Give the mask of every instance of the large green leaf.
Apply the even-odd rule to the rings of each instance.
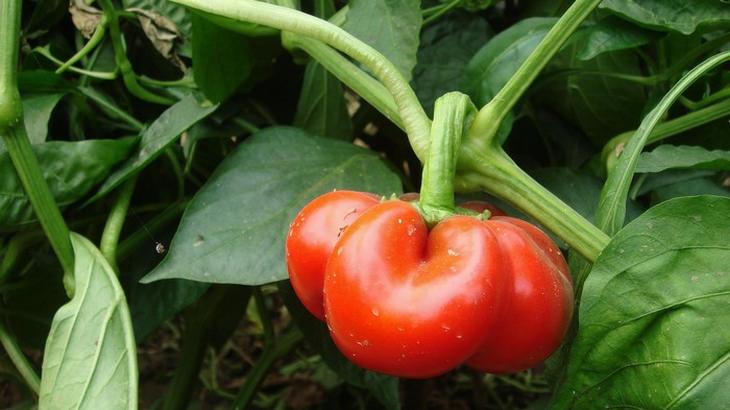
[[[59,206],[64,207],[82,198],[97,184],[103,180],[114,166],[128,157],[133,149],[136,139],[132,138],[114,140],[90,140],[75,142],[65,142],[57,141],[44,143],[33,146],[44,176]],[[0,158],[0,227],[10,227],[32,222],[36,220],[33,210],[7,153],[1,153]]]
[[[680,197],[703,195],[709,195],[730,197],[730,189],[707,177],[701,177],[670,184],[655,188],[652,193],[652,200],[657,203]]]
[[[654,207],[620,231],[601,254],[585,284],[579,315],[579,330],[571,351],[566,376],[558,387],[553,408],[566,409],[627,408],[657,409],[722,409],[730,402],[730,389],[726,389],[730,374],[730,317],[726,314],[730,301],[730,272],[727,267],[730,256],[730,199],[709,196],[673,199]]]
[[[259,132],[244,142],[218,166],[215,172],[195,196],[187,208],[164,261],[142,281],[147,282],[163,279],[180,278],[206,282],[258,285],[286,279],[287,273],[284,261],[284,242],[290,221],[303,206],[318,195],[336,189],[350,189],[386,194],[400,191],[400,180],[375,153],[344,142],[312,136],[297,128],[277,127]]]
[[[603,53],[587,61],[582,61],[575,57],[580,43],[576,42],[561,52],[555,61],[551,63],[550,69],[560,71],[566,70],[571,74],[555,73],[555,77],[541,93],[540,98],[544,100],[562,115],[581,128],[596,146],[602,146],[609,139],[620,133],[637,127],[647,98],[642,86],[638,84],[621,79],[606,77],[595,72],[615,73],[638,76],[642,74],[639,60],[635,53],[628,51],[617,51]]]
[[[353,126],[345,104],[344,93],[341,83],[320,64],[311,59],[307,64],[305,71],[301,94],[300,95],[294,120],[294,125],[302,128],[313,134],[330,138],[348,140],[352,138]]]
[[[676,146],[667,144],[655,148],[652,152],[642,153],[637,164],[636,172],[643,173],[652,173],[674,168],[687,168],[717,170],[730,170],[730,152],[719,150],[708,150],[704,148],[695,146]]]
[[[638,24],[658,29],[675,31],[685,34],[691,34],[699,28],[710,29],[730,26],[730,8],[726,2],[721,0],[644,0],[640,1],[632,0],[604,0],[600,6]]]
[[[193,13],[192,20],[192,28],[193,36],[192,40],[193,72],[195,81],[210,100],[216,102],[223,101],[233,94],[243,82],[252,72],[255,62],[249,38],[241,34],[219,27],[205,18]]]
[[[140,171],[156,158],[186,130],[191,126],[215,111],[218,105],[198,102],[193,95],[188,95],[165,111],[143,132],[137,153],[130,158],[118,169],[110,175],[99,190],[89,201],[93,201],[107,194],[127,179]]]
[[[600,54],[607,52],[635,48],[647,44],[659,37],[657,32],[651,31],[614,17],[607,17],[592,25],[578,32],[576,36],[576,40],[579,44],[579,48],[577,51],[577,57],[582,60],[588,60],[593,58]]]
[[[326,325],[308,312],[297,297],[288,281],[287,281],[279,283],[280,292],[288,310],[310,346],[321,355],[325,364],[347,383],[357,386],[367,388],[385,408],[395,410],[400,408],[398,384],[398,378],[380,374],[363,369],[349,361],[337,348],[331,338]]]
[[[72,233],[71,238],[75,255],[74,281],[75,289],[74,297],[57,311],[47,341],[44,356],[42,377],[39,396],[39,409],[136,409],[138,382],[136,348],[131,322],[124,294],[111,267],[95,246],[82,236]]]
[[[420,0],[350,0],[347,18],[343,28],[380,52],[395,65],[408,81],[411,77],[411,72],[416,63],[416,59],[422,16],[420,8]]]
[[[481,107],[490,101],[528,57],[557,20],[553,18],[529,18],[519,22],[497,35],[484,45],[472,58],[467,65],[464,80],[464,89],[472,98],[477,107]]]
[[[474,15],[463,13],[450,15],[425,28],[421,34],[417,65],[415,66],[412,84],[419,99],[428,113],[432,113],[435,100],[446,92],[458,90],[463,86],[464,68],[472,57],[488,39],[488,26],[484,19]]]

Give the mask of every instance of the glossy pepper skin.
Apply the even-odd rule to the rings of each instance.
[[[492,373],[511,373],[535,367],[549,357],[559,346],[568,329],[573,314],[573,297],[572,280],[566,263],[559,249],[547,235],[532,224],[516,218],[498,216],[484,222],[495,235],[502,251],[502,267],[511,273],[511,282],[502,308],[505,313],[491,329],[489,336],[476,355],[469,359],[467,364],[481,371]]]
[[[441,374],[463,363],[482,371],[501,373],[520,371],[538,365],[558,347],[570,322],[573,304],[571,279],[564,258],[552,240],[535,226],[518,219],[498,216],[485,221],[463,216],[448,217],[429,232],[415,208],[403,201],[380,202],[368,194],[340,191],[340,195],[325,194],[305,207],[293,223],[287,243],[287,259],[294,288],[308,309],[323,320],[322,301],[326,307],[326,319],[333,339],[343,353],[360,366],[396,376],[421,378]],[[324,225],[317,240],[296,238]],[[489,208],[477,202],[460,205],[479,212]],[[358,197],[357,213],[350,201]],[[504,213],[496,207],[490,210],[492,215]],[[331,217],[309,218],[320,213]]]
[[[337,243],[327,265],[324,288],[326,316],[331,335],[338,348],[352,361],[365,368],[392,375],[416,378],[430,377],[449,371],[469,358],[482,346],[489,334],[483,330],[493,327],[499,315],[499,308],[509,277],[503,274],[496,238],[480,221],[473,217],[455,216],[440,223],[429,232],[425,223],[414,207],[404,201],[387,201],[370,209],[348,228]]]
[[[306,308],[320,320],[324,320],[323,300],[322,291],[324,284],[324,275],[326,263],[337,241],[347,227],[352,223],[366,210],[380,202],[379,197],[368,193],[342,190],[329,192],[318,197],[309,203],[300,211],[291,224],[286,243],[286,258],[289,275],[293,289]]]

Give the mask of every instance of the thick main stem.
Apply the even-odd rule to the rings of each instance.
[[[398,111],[398,107],[386,88],[380,83],[348,60],[338,52],[320,41],[289,32],[282,33],[283,42],[288,46],[303,50],[341,81],[363,98],[385,116],[398,127],[406,130]]]
[[[423,161],[427,152],[429,141],[430,122],[414,92],[397,68],[376,50],[342,29],[330,23],[299,11],[258,1],[246,0],[175,0],[177,3],[210,13],[241,21],[246,21],[264,25],[310,37],[328,44],[366,66],[382,82],[392,95],[415,153]]]
[[[460,177],[459,181],[472,187],[477,187],[495,195],[509,202],[525,213],[539,220],[542,224],[588,260],[594,262],[602,250],[609,243],[609,237],[550,192],[535,181],[515,164],[501,148],[494,148],[478,156],[474,162],[475,172]]]
[[[22,105],[17,85],[17,73],[20,24],[20,16],[22,5],[21,0],[5,0],[0,3],[0,132],[16,171],[34,210],[65,273],[64,280],[67,286],[71,287],[74,263],[74,255],[69,236],[69,231],[47,183],[44,178],[39,164],[28,138],[22,119]],[[72,292],[70,287],[66,290]]]

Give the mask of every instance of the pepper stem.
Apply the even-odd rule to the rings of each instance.
[[[430,144],[423,171],[420,198],[418,204],[419,210],[428,224],[432,226],[447,217],[455,213],[454,186],[454,180],[462,135],[464,130],[468,128],[477,111],[467,95],[459,92],[449,92],[435,101],[434,117],[430,133]]]

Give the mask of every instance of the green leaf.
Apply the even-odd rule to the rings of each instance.
[[[582,30],[577,34],[577,41],[579,45],[577,52],[577,57],[581,60],[589,60],[605,52],[635,48],[649,43],[659,37],[658,33],[644,29],[638,26],[617,18],[608,17],[601,20],[597,23]]]
[[[300,127],[313,134],[336,139],[351,140],[353,131],[352,123],[348,113],[344,97],[344,93],[341,83],[320,64],[311,59],[307,64],[305,71],[301,94],[300,95],[294,120],[294,125]]]
[[[75,256],[75,267],[74,272],[75,294],[71,300],[57,311],[46,343],[38,407],[49,409],[92,408],[137,409],[137,366],[136,347],[130,319],[124,294],[112,269],[96,247],[84,237],[71,233]]]
[[[225,100],[236,91],[243,82],[252,72],[255,62],[252,56],[253,52],[249,38],[243,35],[220,27],[193,12],[192,19],[192,40],[193,72],[196,83],[211,101],[218,102]]]
[[[137,153],[130,158],[118,169],[110,175],[99,190],[88,202],[92,202],[107,194],[130,177],[139,172],[156,158],[186,130],[191,126],[204,118],[217,109],[218,105],[204,104],[199,103],[193,95],[188,95],[165,111],[143,132]]]
[[[53,94],[42,94],[25,96],[22,101],[25,127],[31,144],[38,144],[45,141],[48,133],[48,123],[53,110],[64,94],[60,93]],[[0,139],[0,153],[6,151],[4,143]]]
[[[23,97],[23,107],[24,121],[28,136],[32,144],[37,144],[45,141],[48,133],[48,124],[52,111],[63,96],[63,94],[43,94],[39,95],[34,95]]]
[[[652,199],[654,203],[660,203],[674,198],[701,195],[709,195],[730,197],[730,189],[718,183],[711,178],[703,177],[683,181],[655,188],[652,193]]]
[[[553,18],[529,18],[519,22],[497,35],[484,45],[471,59],[466,68],[464,79],[464,89],[472,98],[477,107],[481,107],[490,101],[528,57],[557,20]]]
[[[646,177],[640,180],[637,180],[632,188],[632,192],[635,190],[637,195],[643,195],[655,189],[666,186],[688,181],[713,175],[714,171],[704,170],[689,170],[668,170],[656,173],[646,175]],[[636,188],[635,184],[640,184],[640,186]]]
[[[320,354],[325,364],[336,373],[346,382],[355,386],[367,388],[385,408],[396,410],[400,408],[398,384],[398,378],[372,372],[359,367],[348,360],[338,349],[332,340],[326,325],[308,312],[301,303],[294,292],[289,281],[284,281],[277,284],[287,309],[304,336],[308,344]]]
[[[596,212],[601,190],[601,181],[595,177],[567,168],[544,168],[529,172],[538,182],[579,213],[588,220],[592,220]]]
[[[351,0],[343,28],[380,52],[393,63],[407,80],[411,80],[411,72],[416,63],[420,29],[422,22],[422,16],[420,6],[420,0]]]
[[[730,390],[724,387],[730,375],[730,320],[726,309],[730,301],[730,273],[727,262],[730,258],[730,217],[730,198],[703,196],[671,200],[654,207],[620,231],[601,254],[585,284],[579,317],[579,330],[571,351],[566,376],[558,387],[552,408],[567,409],[624,408],[659,409],[720,409],[730,404]]]
[[[143,282],[172,278],[180,278],[206,282],[258,285],[286,279],[287,275],[284,259],[284,245],[289,223],[303,206],[317,196],[333,189],[348,189],[387,194],[400,191],[400,180],[375,153],[344,142],[312,136],[296,128],[276,127],[259,132],[238,146],[219,166],[188,206],[166,257],[158,267],[144,278]]]
[[[717,0],[694,0],[690,2],[683,0],[604,0],[599,7],[615,13],[622,17],[641,25],[657,29],[676,31],[686,35],[691,34],[699,28],[707,30],[730,27],[730,8],[725,1]]]
[[[635,129],[640,120],[647,98],[642,86],[636,83],[591,73],[596,72],[615,73],[638,76],[642,74],[639,60],[635,53],[628,51],[619,51],[603,53],[587,61],[581,61],[575,58],[579,42],[575,42],[573,45],[563,50],[551,65],[550,69],[575,71],[569,75],[555,74],[558,78],[549,82],[540,97],[582,130],[596,146],[603,146],[607,140],[627,130]]]
[[[449,15],[424,29],[421,34],[418,55],[418,62],[414,70],[412,84],[419,99],[428,113],[432,113],[435,100],[446,92],[459,90],[464,80],[464,67],[472,57],[488,39],[488,25],[482,17],[461,13]]]
[[[714,150],[708,150],[704,148],[695,146],[677,146],[665,144],[656,148],[651,152],[642,153],[637,164],[636,172],[641,173],[652,173],[674,168],[687,168],[711,170],[730,170],[730,151]]]
[[[44,176],[59,206],[64,207],[77,201],[86,195],[91,189],[105,178],[114,166],[129,156],[136,141],[135,137],[115,140],[90,140],[74,142],[51,141],[33,146]],[[0,154],[0,226],[5,228],[33,222],[36,217],[7,152]]]

